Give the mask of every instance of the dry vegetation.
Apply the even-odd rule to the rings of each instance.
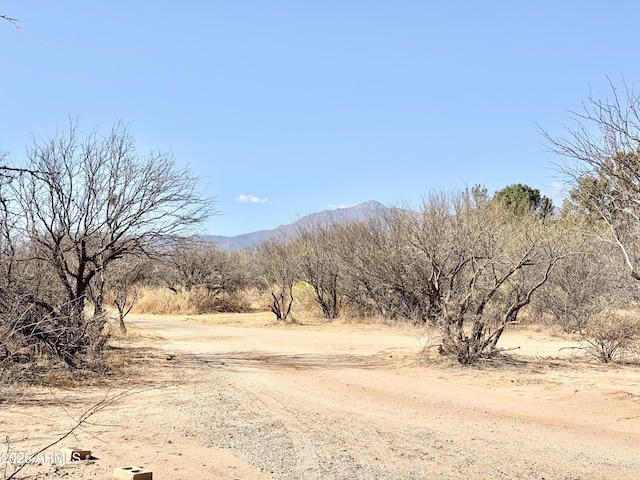
[[[232,253],[189,236],[190,229],[213,213],[212,202],[197,195],[195,177],[176,167],[170,153],[137,154],[133,140],[121,124],[104,136],[96,132],[79,139],[74,123],[59,137],[37,142],[29,150],[24,168],[4,168],[0,190],[0,396],[18,385],[67,385],[71,378],[99,379],[128,366],[127,340],[141,340],[142,332],[126,328],[128,314],[177,315],[233,314],[229,320],[255,315],[263,323],[266,311],[275,316],[274,325],[319,324],[335,328],[356,322],[408,326],[424,338],[420,358],[433,362],[439,359],[464,365],[505,365],[504,332],[524,325],[555,329],[572,340],[571,349],[599,363],[637,363],[640,350],[640,323],[638,290],[640,255],[640,146],[637,96],[627,89],[628,104],[590,100],[577,118],[598,125],[603,138],[592,136],[579,127],[568,140],[547,137],[552,149],[577,161],[580,167],[565,167],[575,186],[561,212],[554,212],[550,201],[526,185],[512,185],[491,196],[480,186],[454,193],[432,192],[417,209],[393,207],[359,221],[301,226],[297,235],[271,240],[256,248]],[[89,418],[80,416],[76,429]],[[98,409],[111,403],[100,401]]]

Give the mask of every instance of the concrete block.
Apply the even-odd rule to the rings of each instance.
[[[91,451],[83,449],[76,447],[61,447],[61,452],[64,456],[66,462],[78,461],[83,460],[87,460],[91,458]]]
[[[122,467],[114,469],[113,478],[115,480],[152,480],[152,472],[144,469],[141,467],[129,466],[127,467]]]

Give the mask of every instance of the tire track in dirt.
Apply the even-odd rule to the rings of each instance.
[[[611,381],[612,371],[596,371],[597,383],[588,388],[591,373],[583,367],[568,370],[514,369],[485,370],[434,368],[409,368],[385,359],[387,349],[398,348],[387,338],[365,334],[346,338],[330,332],[265,330],[198,325],[196,336],[190,333],[186,324],[178,342],[171,343],[169,349],[178,352],[176,361],[188,361],[201,371],[197,393],[180,407],[180,414],[189,420],[183,429],[205,445],[223,447],[275,479],[416,479],[420,478],[563,479],[635,479],[640,468],[640,446],[639,405],[628,395],[613,396],[601,383],[632,388],[626,373]],[[624,414],[625,422],[616,421]]]
[[[389,445],[399,445],[397,433],[376,428],[365,415],[357,421],[327,407],[310,404],[306,407],[296,399],[294,404],[287,402],[280,392],[269,392],[256,378],[246,377],[241,380],[234,378],[232,385],[227,375],[217,372],[213,381],[220,386],[222,391],[200,396],[182,411],[197,417],[199,421],[191,423],[188,429],[191,433],[194,428],[201,439],[209,445],[230,449],[276,479],[369,479],[392,480],[425,478],[419,472],[407,467],[411,456],[411,449],[398,448],[394,451]],[[416,432],[410,432],[414,442]]]

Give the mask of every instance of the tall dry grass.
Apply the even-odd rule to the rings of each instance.
[[[195,288],[189,291],[181,291],[175,292],[166,288],[159,288],[141,287],[138,291],[138,297],[131,313],[165,315],[169,314],[180,315],[190,315],[221,312],[229,312],[242,313],[263,311],[267,309],[268,299],[266,294],[256,289],[247,289],[232,293],[214,294],[203,288]]]

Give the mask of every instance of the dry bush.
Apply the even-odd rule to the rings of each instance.
[[[95,316],[85,311],[79,311],[75,304],[68,302],[55,279],[55,275],[46,263],[31,259],[27,249],[14,246],[3,250],[1,257],[2,270],[0,290],[0,367],[6,375],[5,379],[15,376],[17,370],[22,378],[36,371],[43,362],[65,368],[82,369],[93,368],[98,370],[102,369],[102,350],[108,338],[103,331],[105,318],[101,315]]]
[[[624,267],[619,260],[619,255],[615,246],[603,241],[594,235],[592,224],[584,218],[565,218],[556,224],[558,228],[564,230],[568,253],[554,270],[548,282],[541,288],[538,298],[532,305],[535,312],[540,317],[552,315],[559,326],[567,333],[582,332],[586,326],[588,319],[616,305],[627,305],[633,303],[637,297],[637,291]]]
[[[288,321],[294,301],[294,294],[293,287],[300,278],[299,259],[299,252],[292,240],[286,238],[270,239],[262,244],[257,248],[257,260],[264,285],[270,290],[271,300],[269,304],[269,308],[278,321]]]
[[[337,318],[345,299],[342,284],[344,277],[341,273],[341,262],[338,254],[337,245],[343,238],[339,224],[318,223],[301,226],[296,245],[299,255],[300,276],[309,288],[309,298],[317,304],[317,308],[307,307],[312,309],[311,314],[316,315],[315,311],[319,309],[322,316],[330,320]]]
[[[293,295],[295,299],[292,309],[292,316],[299,320],[304,318],[308,319],[323,318],[329,318],[324,313],[318,301],[313,287],[308,282],[300,281],[293,286]]]
[[[442,354],[455,358],[462,364],[470,364],[498,353],[497,343],[506,327],[518,323],[520,311],[529,304],[534,293],[547,282],[550,273],[563,255],[563,240],[550,223],[533,215],[517,216],[496,207],[482,198],[476,198],[464,193],[456,195],[434,195],[426,199],[420,217],[409,223],[409,238],[415,247],[413,258],[420,257],[429,300],[428,311],[443,328],[443,339],[439,349]]]
[[[137,302],[132,311],[133,313],[144,314],[176,314],[180,313],[185,309],[186,305],[184,297],[165,288],[143,287],[139,291]]]
[[[206,290],[200,289],[195,289],[191,291],[182,291],[174,292],[170,290],[161,288],[143,288],[139,295],[139,299],[133,309],[133,313],[148,313],[158,315],[168,315],[172,314],[177,315],[205,313],[212,310],[213,301]]]
[[[213,243],[199,242],[190,242],[171,250],[166,256],[156,267],[158,285],[163,285],[174,291],[184,290],[189,291],[196,288],[204,288],[212,293],[233,292],[252,285],[252,276],[254,264],[250,251],[229,251],[222,248]]]
[[[206,313],[216,311],[219,303],[218,294],[210,291],[208,289],[198,287],[186,293],[186,300],[189,311],[184,313],[197,314]]]
[[[393,210],[341,227],[340,234],[343,240],[333,242],[342,263],[341,293],[345,298],[342,308],[345,314],[366,318],[381,317],[396,321],[408,318],[418,324],[433,320],[428,283],[428,273],[424,271],[420,253],[415,250],[409,239],[409,225],[413,219],[413,214]]]
[[[4,372],[10,371],[14,372],[19,371],[21,376],[28,376],[43,365],[75,369],[86,369],[101,370],[103,366],[103,351],[108,339],[104,331],[106,319],[103,315],[93,316],[84,311],[80,312],[73,306],[50,304],[30,294],[22,294],[10,289],[0,289],[0,366]],[[6,380],[15,375],[11,374]]]
[[[221,312],[248,312],[261,309],[263,301],[255,280],[255,266],[250,251],[232,252],[222,249],[214,244],[191,242],[169,251],[161,261],[153,262],[141,285],[137,285],[136,303],[132,311],[138,313],[169,314],[195,314]]]
[[[421,330],[419,340],[421,347],[417,355],[416,360],[418,364],[438,363],[444,359],[453,361],[455,360],[442,356],[438,351],[439,346],[442,344],[443,338],[441,329],[434,325],[425,324]]]
[[[248,288],[231,292],[223,292],[217,299],[215,308],[215,312],[224,313],[246,313],[263,310],[266,303],[266,295],[262,294],[258,289],[252,288]]]
[[[263,312],[268,311],[268,305],[270,296],[268,292],[263,289],[255,287],[248,287],[234,292],[233,296],[240,306],[247,309],[241,311],[237,311],[238,313],[255,312]]]
[[[133,308],[132,313],[165,315],[170,314],[179,315],[183,314],[224,313],[244,313],[265,310],[269,300],[265,293],[255,288],[243,289],[231,292],[213,293],[202,287],[194,288],[189,291],[173,291],[167,288],[155,287],[140,287],[137,301]]]
[[[637,352],[640,339],[640,321],[635,313],[619,310],[608,310],[592,316],[588,321],[582,335],[582,342],[588,355],[604,363],[609,363],[624,359]]]

